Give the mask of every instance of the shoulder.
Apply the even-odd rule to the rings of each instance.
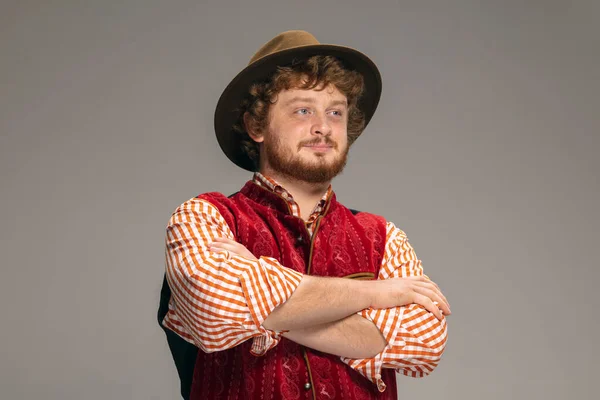
[[[215,192],[211,193],[205,193],[189,199],[178,206],[171,214],[171,219],[176,218],[181,218],[182,216],[199,217],[205,217],[209,216],[216,217],[220,217],[220,210],[219,210],[222,200],[227,200],[227,197],[220,193]]]
[[[386,233],[388,240],[405,241],[407,240],[407,236],[404,231],[396,226],[393,222],[389,221],[384,217],[380,215],[347,207],[338,202],[338,207],[347,213],[350,214],[362,224],[370,224],[368,225],[376,224],[385,227]]]
[[[393,222],[387,220],[386,225],[386,230],[388,239],[394,240],[405,241],[407,240],[407,236],[405,232],[396,226]]]
[[[357,229],[365,232],[368,237],[386,239],[386,233],[387,221],[383,216],[373,213],[346,207],[338,202],[336,210],[344,215],[344,219],[347,221]]]
[[[181,204],[176,208],[175,212],[182,210],[192,210],[200,208],[214,208],[219,202],[227,199],[227,197],[220,193],[214,192],[204,193],[192,198],[187,200]]]
[[[346,207],[340,203],[337,203],[337,208],[348,215],[352,215],[356,219],[362,221],[370,221],[377,222],[381,224],[386,224],[387,222],[383,216],[376,214],[364,211]]]

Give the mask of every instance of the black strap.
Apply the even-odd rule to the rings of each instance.
[[[158,323],[165,332],[170,350],[177,369],[181,384],[180,386],[182,398],[188,400],[190,396],[193,374],[198,351],[197,347],[183,339],[175,333],[161,324],[168,311],[168,305],[171,295],[171,291],[166,278],[165,274],[162,285],[158,315]]]

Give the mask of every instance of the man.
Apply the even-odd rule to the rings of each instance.
[[[220,146],[231,161],[255,174],[252,180],[230,198],[218,193],[205,193],[182,204],[172,215],[166,233],[166,282],[159,322],[165,327],[182,382],[182,395],[194,399],[389,399],[396,398],[395,369],[406,376],[421,377],[435,369],[446,343],[445,315],[450,313],[449,305],[438,287],[425,276],[405,233],[379,216],[349,209],[338,203],[329,182],[344,168],[349,147],[362,132],[377,107],[382,88],[378,69],[364,54],[350,48],[321,44],[306,31],[286,31],[265,44],[222,94],[215,113],[215,129]]]

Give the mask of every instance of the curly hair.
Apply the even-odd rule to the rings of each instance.
[[[270,106],[276,101],[276,96],[280,91],[294,88],[311,90],[317,87],[325,87],[330,84],[335,86],[340,92],[346,96],[348,103],[348,121],[347,126],[348,144],[351,145],[363,131],[365,124],[365,116],[358,107],[358,102],[364,91],[364,83],[362,75],[358,72],[345,69],[337,58],[330,56],[314,56],[307,59],[295,62],[291,66],[279,67],[267,80],[253,84],[239,108],[240,116],[234,126],[235,131],[242,136],[241,141],[243,150],[253,162],[256,170],[258,170],[259,160],[259,144],[252,140],[248,134],[244,122],[244,114],[248,112],[252,126],[258,131],[264,131],[268,123],[268,114]]]

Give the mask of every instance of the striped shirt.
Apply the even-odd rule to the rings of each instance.
[[[235,238],[228,225],[215,206],[204,200],[192,198],[176,209],[168,223],[166,235],[166,274],[172,294],[167,315],[162,324],[206,352],[223,351],[252,338],[251,353],[261,355],[278,344],[284,332],[272,331],[262,327],[262,323],[275,308],[287,301],[301,281],[302,274],[280,264],[276,259],[265,257],[252,260],[226,252],[210,252],[209,247],[216,237]],[[381,392],[387,387],[381,378],[381,368],[392,368],[406,376],[421,377],[430,373],[437,365],[445,348],[447,328],[445,319],[439,320],[419,304],[385,309],[366,309],[358,313],[377,325],[388,344],[381,353],[370,359],[340,359],[375,384]],[[388,221],[385,250],[378,278],[383,279],[424,275],[422,267],[404,232]],[[300,210],[290,193],[275,181],[256,172],[254,179],[256,183],[275,192],[285,199],[295,217],[300,217]],[[330,186],[307,220],[307,227],[312,234],[313,223],[323,211],[323,206],[333,192]]]

